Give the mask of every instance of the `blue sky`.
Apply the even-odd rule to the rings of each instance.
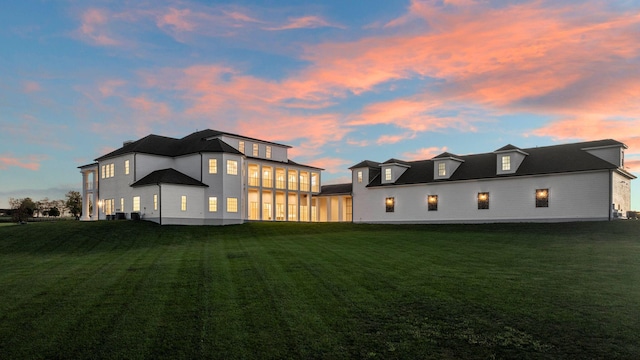
[[[484,1],[462,0],[426,1],[153,1],[148,2],[80,1],[7,1],[0,15],[0,208],[8,206],[9,197],[62,198],[67,191],[81,189],[81,175],[76,167],[92,162],[96,157],[150,133],[180,138],[194,131],[210,128],[291,145],[290,157],[295,161],[325,168],[323,183],[347,181],[348,167],[364,159],[383,161],[393,157],[407,160],[427,159],[444,151],[460,154],[490,152],[510,143],[523,148],[612,137],[627,144],[626,168],[640,176],[640,32],[640,1]],[[633,181],[633,209],[640,210],[640,186]]]

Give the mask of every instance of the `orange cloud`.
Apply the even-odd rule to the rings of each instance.
[[[640,159],[635,159],[633,160],[625,160],[625,166],[626,170],[633,172],[640,173]]]
[[[173,8],[169,8],[165,14],[159,16],[157,20],[157,25],[161,28],[165,26],[170,26],[176,31],[192,31],[196,28],[196,24],[188,18],[193,14],[189,9],[185,9],[181,10]]]
[[[4,170],[12,166],[26,169],[30,170],[35,171],[39,170],[40,166],[40,162],[46,160],[47,157],[42,155],[31,155],[25,158],[18,158],[13,156],[9,154],[0,154],[0,169]]]
[[[412,152],[406,152],[402,154],[402,158],[410,161],[421,160],[426,160],[431,159],[436,156],[446,151],[447,151],[447,147],[440,147],[442,148],[434,147],[427,148],[422,148],[416,151]]]
[[[631,154],[640,154],[640,136],[637,131],[640,131],[640,120],[605,120],[598,118],[592,118],[586,117],[579,119],[569,119],[554,121],[541,128],[532,131],[531,134],[537,136],[544,136],[559,140],[570,139],[593,140],[607,138],[611,138],[625,143],[629,148],[627,152]]]

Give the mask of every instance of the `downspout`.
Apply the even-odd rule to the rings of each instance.
[[[136,157],[137,153],[134,153],[134,157],[133,159],[134,161],[133,166],[133,170],[134,180],[132,181],[136,182],[137,181],[136,170],[137,169],[136,164]]]
[[[202,182],[203,178],[203,155],[200,151],[199,153],[201,158],[200,166],[201,168],[201,173],[200,182]]]
[[[162,213],[161,196],[161,184],[159,183],[157,183],[158,188],[159,188],[158,196],[158,200],[159,218],[159,224],[162,225]]]
[[[612,213],[613,193],[613,170],[610,170],[609,179],[609,194],[608,213],[608,218],[610,222],[612,219]]]

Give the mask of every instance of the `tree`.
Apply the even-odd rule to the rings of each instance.
[[[65,195],[67,199],[65,204],[65,208],[77,219],[79,219],[79,217],[82,212],[82,197],[78,191],[70,191]]]
[[[31,198],[27,197],[28,198],[18,199],[10,198],[9,203],[11,207],[12,211],[12,219],[17,222],[25,221],[30,217],[32,217],[37,207]]]
[[[56,217],[60,216],[60,212],[57,207],[53,206],[55,207],[50,208],[48,212],[48,215],[51,216]]]

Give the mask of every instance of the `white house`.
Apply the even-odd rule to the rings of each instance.
[[[218,225],[242,223],[248,220],[277,221],[318,221],[318,208],[314,196],[320,194],[321,169],[296,163],[288,159],[289,146],[233,134],[211,130],[204,130],[189,135],[181,139],[150,135],[136,141],[126,143],[120,148],[96,159],[95,163],[79,167],[83,176],[83,194],[84,202],[82,220],[93,220],[117,218],[141,218],[163,224],[201,224]],[[90,210],[89,201],[96,205]]]
[[[602,140],[588,142],[523,149],[508,145],[490,153],[459,156],[454,154],[444,153],[428,160],[410,162],[393,159],[380,163],[366,160],[352,167],[353,221],[370,223],[533,222],[592,220],[610,220],[624,215],[630,208],[630,181],[636,177],[624,170],[624,144],[614,140]]]
[[[162,224],[190,224],[213,225],[237,224],[249,221],[269,221],[407,223],[604,220],[608,220],[630,211],[630,181],[636,177],[624,170],[624,144],[613,140],[607,140],[525,149],[509,145],[490,153],[461,156],[445,153],[428,160],[410,162],[394,159],[383,162],[364,161],[352,167],[352,183],[321,186],[321,169],[288,160],[289,146],[214,130],[203,130],[180,139],[151,135],[136,141],[125,142],[121,148],[97,158],[94,163],[79,167],[83,177],[83,212],[81,220],[130,219],[140,218]]]

